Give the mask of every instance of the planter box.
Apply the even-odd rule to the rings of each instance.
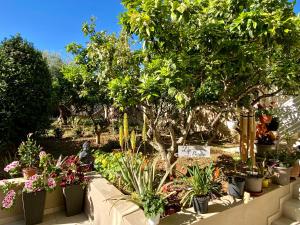
[[[69,216],[73,216],[81,213],[83,210],[84,195],[85,191],[83,187],[80,185],[71,185],[63,188],[63,190],[65,205],[66,215]]]
[[[45,207],[44,214],[45,215],[52,214],[64,210],[64,204],[62,191],[60,187],[57,188],[57,189],[50,193],[46,193]],[[16,200],[15,205],[11,210],[1,210],[0,208],[0,225],[4,225],[8,224],[24,219],[23,207],[22,198],[21,196],[18,196]],[[15,178],[8,181],[14,181],[18,183],[20,182],[24,182],[24,178]],[[1,191],[0,194],[0,199],[1,201],[4,197]]]
[[[22,193],[24,216],[26,225],[32,225],[41,223],[43,220],[44,211],[45,205],[46,191],[39,191],[41,192],[29,193]]]
[[[298,177],[297,180],[285,186],[281,187],[277,185],[272,185],[268,188],[264,189],[264,193],[261,197],[252,198],[246,205],[242,200],[238,200],[228,196],[226,196],[219,200],[210,201],[207,214],[196,215],[192,207],[190,208],[162,219],[159,225],[183,225],[187,224],[200,225],[230,225],[234,224],[243,225],[264,225],[268,224],[268,220],[273,215],[280,212],[280,206],[279,202],[283,199],[289,197],[293,191],[293,187],[300,184],[300,180]],[[147,220],[144,215],[143,211],[131,202],[111,200],[117,198],[123,195],[120,191],[106,180],[102,178],[94,178],[88,187],[87,194],[85,200],[85,212],[88,217],[93,220],[93,225],[107,225],[111,224],[124,225],[147,225]]]

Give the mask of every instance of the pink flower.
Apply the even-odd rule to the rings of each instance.
[[[29,191],[31,191],[33,188],[33,184],[32,180],[26,180],[24,185],[24,189],[25,189]]]
[[[6,209],[10,209],[13,205],[16,197],[16,192],[14,190],[10,190],[6,195],[3,200],[2,203],[2,207]]]
[[[13,161],[13,162],[7,165],[4,169],[5,172],[9,172],[18,168],[20,165],[19,161]]]
[[[39,158],[41,159],[47,156],[47,153],[45,151],[41,151],[39,154]]]
[[[48,181],[48,185],[50,189],[54,189],[56,187],[56,183],[55,179],[51,178],[49,178]]]

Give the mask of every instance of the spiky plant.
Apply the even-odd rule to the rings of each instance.
[[[146,117],[144,120],[142,131],[142,142],[145,143],[146,143],[147,139],[147,126]]]
[[[211,194],[214,189],[213,177],[214,167],[212,163],[210,165],[204,168],[200,168],[200,167],[201,166],[197,165],[192,168],[188,168],[188,171],[191,176],[190,178],[186,180],[191,189],[186,192],[181,201],[182,205],[186,206],[187,205],[191,205],[193,197],[196,196],[206,196],[210,194]]]
[[[129,133],[128,119],[128,117],[127,113],[124,113],[123,124],[124,133],[125,149],[129,148],[128,147]]]
[[[122,152],[124,149],[124,132],[123,127],[124,126],[120,125],[119,130],[119,142]]]
[[[136,148],[136,135],[135,130],[132,130],[130,140],[131,144],[132,152],[135,152]]]

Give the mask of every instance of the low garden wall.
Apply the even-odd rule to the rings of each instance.
[[[64,202],[61,188],[59,187],[52,192],[48,192],[46,195],[45,208],[44,214],[50,214],[64,210]],[[19,195],[16,200],[15,206],[12,209],[8,210],[0,210],[0,225],[4,225],[16,221],[23,219],[23,209],[21,195]],[[16,182],[24,182],[24,179],[20,178],[16,179],[13,180]],[[0,199],[2,200],[4,197],[1,191],[0,193]]]
[[[223,225],[230,225],[234,224],[243,225],[266,225],[270,222],[270,218],[275,215],[280,213],[280,208],[281,200],[292,196],[293,189],[295,186],[300,184],[300,178],[286,186],[271,185],[271,187],[264,190],[264,194],[258,197],[252,198],[246,204],[242,201],[237,201],[229,196],[223,198],[210,203],[209,212],[200,216],[195,214],[192,209],[188,209],[182,212],[176,213],[161,220],[160,225],[184,225],[188,224],[199,225],[214,225],[218,224]],[[132,203],[124,201],[113,201],[112,198],[116,198],[122,196],[122,193],[115,187],[106,180],[102,178],[97,178],[92,181],[88,188],[88,193],[86,197],[85,212],[88,217],[94,221],[93,225],[146,225],[147,223],[143,211]]]
[[[216,225],[214,224],[229,225],[235,224],[244,225],[266,225],[270,223],[272,217],[280,215],[280,205],[282,200],[290,198],[296,185],[299,189],[300,178],[286,186],[273,185],[269,188],[264,190],[265,193],[261,196],[252,199],[247,203],[233,199],[228,196],[216,201],[210,202],[209,211],[207,214],[199,215],[194,214],[192,209],[188,209],[184,211],[169,216],[161,220],[160,225],[184,225],[188,224],[199,225]],[[143,211],[131,202],[114,200],[124,196],[119,190],[105,179],[98,176],[93,176],[91,181],[87,189],[84,211],[88,218],[93,221],[93,225],[147,225],[147,220],[144,215]],[[45,210],[44,214],[49,214],[64,210],[64,205],[62,191],[58,187],[54,192],[47,193],[46,200]],[[21,196],[19,196],[13,209],[9,210],[0,210],[0,225],[7,224],[19,220],[23,218],[22,203]],[[0,191],[0,200],[4,197]],[[21,182],[23,179],[16,179]]]

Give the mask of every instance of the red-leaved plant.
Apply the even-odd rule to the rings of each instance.
[[[88,182],[88,178],[84,175],[84,169],[81,164],[79,157],[77,156],[71,155],[73,156],[66,157],[61,166],[62,171],[61,182],[60,186],[63,187],[69,186],[72,185],[79,185],[86,186]]]

